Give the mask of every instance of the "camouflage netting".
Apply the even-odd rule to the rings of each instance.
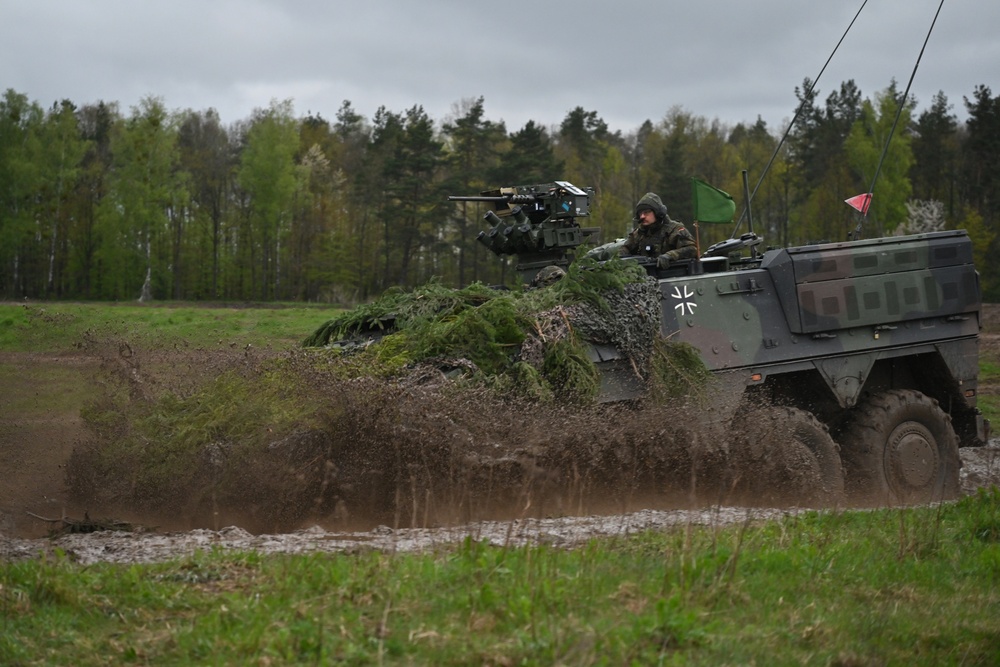
[[[657,283],[634,263],[612,261],[601,264],[585,260],[572,264],[564,278],[544,287],[519,291],[496,290],[478,284],[456,291],[432,283],[408,292],[392,289],[380,299],[327,322],[303,342],[306,347],[332,346],[343,352],[359,353],[368,357],[370,372],[386,375],[404,372],[433,359],[450,368],[464,367],[466,376],[477,376],[491,386],[534,398],[593,399],[601,382],[596,368],[588,356],[586,343],[612,345],[628,357],[637,375],[645,381],[661,372],[671,376],[659,378],[672,395],[697,392],[708,376],[697,355],[688,353],[685,345],[668,343],[660,335],[660,295]],[[665,355],[669,364],[657,359]]]
[[[602,294],[608,308],[595,308],[591,303],[580,303],[567,308],[567,316],[579,336],[588,341],[613,345],[627,355],[639,369],[647,368],[652,347],[650,343],[658,338],[660,327],[660,291],[656,280],[648,278],[639,282],[626,284],[621,292],[610,290]]]

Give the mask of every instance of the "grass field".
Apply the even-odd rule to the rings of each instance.
[[[583,665],[606,664],[737,665],[1000,665],[1000,492],[995,489],[953,504],[921,508],[814,513],[763,524],[685,528],[596,541],[572,550],[543,546],[507,548],[474,542],[417,554],[368,552],[282,556],[211,551],[160,564],[79,566],[69,555],[0,563],[0,665],[212,664],[229,665],[402,664]],[[152,344],[210,351],[253,348],[288,349],[335,313],[320,307],[232,308],[188,305],[0,304],[0,426],[9,434],[35,420],[72,419],[88,390],[88,368],[70,362],[90,338],[123,337]],[[1000,376],[1000,359],[986,346],[982,379],[992,386]],[[10,435],[0,446],[9,449],[16,444]]]
[[[158,302],[154,304],[58,303],[0,303],[0,350],[24,352],[58,352],[71,351],[89,334],[103,335],[117,334],[167,345],[178,342],[209,348],[222,345],[285,347],[298,344],[324,321],[334,316],[339,311],[328,306],[290,305],[246,306],[194,305],[187,303]]]
[[[741,665],[1000,665],[1000,494],[995,490],[942,507],[814,514],[758,525],[679,529],[594,542],[572,551],[543,546],[507,548],[469,541],[459,546],[420,554],[366,553],[286,556],[209,552],[163,564],[81,567],[62,557],[0,565],[0,665],[208,664],[259,665],[391,664],[586,665],[602,664]]]

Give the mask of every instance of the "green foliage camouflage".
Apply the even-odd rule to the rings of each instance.
[[[603,263],[581,258],[570,266],[565,277],[548,286],[535,289],[499,290],[477,283],[456,291],[433,282],[410,291],[391,289],[379,299],[326,322],[302,342],[305,348],[331,345],[367,357],[379,372],[397,372],[427,360],[467,360],[475,366],[474,374],[489,385],[539,399],[557,398],[587,401],[596,397],[600,384],[599,373],[587,353],[586,342],[612,344],[627,355],[639,375],[647,378],[651,353],[655,350],[657,387],[669,397],[698,391],[692,383],[707,383],[708,373],[700,359],[686,345],[669,343],[659,335],[659,289],[639,265],[616,260]]]
[[[706,397],[714,377],[711,371],[706,367],[698,350],[690,344],[679,342],[671,342],[660,336],[654,343],[651,359],[651,388],[655,396],[662,399],[673,398],[690,398],[699,400]]]

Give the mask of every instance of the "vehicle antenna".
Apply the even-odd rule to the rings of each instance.
[[[793,117],[765,167],[747,201],[745,208],[737,222],[731,237],[736,237],[736,233],[748,213],[750,202],[761,185],[773,162],[800,115],[810,94],[816,85],[849,32],[867,3],[867,0],[863,0],[861,6],[839,40],[818,74],[810,83]]]
[[[897,105],[897,111],[893,124],[886,141],[870,187],[867,192],[870,200],[883,163],[903,109],[908,98],[911,87],[928,41],[933,30],[945,0],[941,0],[926,36],[906,87]],[[869,206],[865,206],[863,212],[853,233],[849,235],[849,239],[856,239],[860,238],[862,227],[868,216]]]

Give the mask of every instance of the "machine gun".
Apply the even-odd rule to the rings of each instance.
[[[599,242],[600,229],[596,227],[581,227],[576,218],[589,217],[589,202],[594,193],[592,188],[581,189],[565,181],[556,181],[551,183],[497,188],[474,196],[450,196],[448,201],[465,202],[488,202],[494,207],[482,217],[491,229],[479,232],[477,239],[497,255],[517,255],[518,261],[516,268],[524,282],[530,282],[541,268],[551,265],[566,267],[569,263],[571,254],[580,245]]]

